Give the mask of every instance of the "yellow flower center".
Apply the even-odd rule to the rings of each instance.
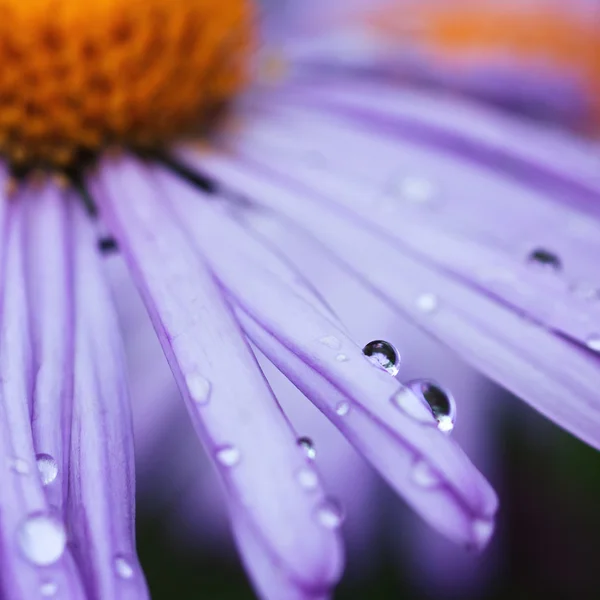
[[[253,15],[249,0],[18,0],[0,0],[0,153],[15,167],[61,167],[92,158],[106,146],[113,145],[144,149],[160,147],[177,136],[191,134],[206,123],[207,118],[242,86],[246,78],[252,40]]]

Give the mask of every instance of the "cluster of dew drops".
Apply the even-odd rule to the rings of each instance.
[[[17,530],[16,541],[23,558],[36,567],[49,567],[55,564],[63,557],[67,544],[67,533],[57,510],[33,512],[24,519]],[[59,485],[59,467],[54,457],[45,453],[40,453],[35,456],[37,473],[43,487],[47,488],[53,485]],[[124,554],[117,554],[114,558],[114,568],[118,576],[123,579],[131,579],[134,575],[133,563]],[[55,598],[60,591],[58,584],[50,578],[44,578],[40,583],[39,591],[42,598]],[[21,458],[13,458],[10,462],[10,468],[18,477],[27,477],[32,476],[32,469],[27,461]]]

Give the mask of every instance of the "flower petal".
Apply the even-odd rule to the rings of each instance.
[[[275,184],[271,174],[241,166],[238,160],[207,156],[199,160],[189,153],[187,158],[237,192],[246,195],[259,205],[285,215],[286,228],[301,227],[307,236],[314,235],[319,240],[314,249],[324,248],[335,256],[340,265],[353,273],[376,293],[438,339],[445,343],[483,372],[529,402],[541,412],[590,444],[600,448],[600,406],[597,400],[597,391],[600,380],[599,362],[597,357],[491,298],[456,279],[431,267],[429,263],[402,252],[385,236],[373,232],[360,220],[334,208],[329,202],[297,184]]]
[[[52,511],[44,492],[37,470],[31,428],[31,411],[33,384],[33,363],[29,337],[28,300],[25,285],[25,251],[23,205],[22,201],[8,202],[6,198],[0,198],[0,278],[1,284],[0,311],[0,463],[5,472],[0,490],[0,598],[37,598],[43,589],[57,589],[68,598],[85,598],[78,573],[66,544],[66,534],[60,513]],[[7,184],[2,176],[1,185]]]
[[[74,213],[75,269],[74,275],[76,320],[75,339],[75,372],[68,507],[68,521],[73,532],[75,552],[91,598],[138,599],[149,597],[144,577],[136,556],[134,534],[134,493],[135,487],[133,437],[129,400],[125,376],[125,361],[116,317],[96,243],[95,230],[81,207]],[[69,198],[75,204],[79,201],[75,198]]]
[[[321,303],[298,279],[298,275],[247,234],[243,228],[220,214],[207,202],[199,202],[197,191],[168,174],[155,178],[167,189],[175,207],[196,244],[201,248],[215,275],[243,310],[238,316],[246,331],[263,352],[342,429],[429,521],[454,539],[471,543],[473,521],[482,518],[491,519],[496,507],[495,494],[450,438],[438,432],[432,416],[423,408],[425,421],[408,418],[389,401],[399,391],[397,381],[365,360],[361,350],[351,341],[335,319],[321,307]],[[439,473],[439,483],[424,492],[409,479],[418,460],[425,461]],[[274,340],[264,341],[270,334]]]
[[[199,255],[194,252],[160,196],[152,172],[130,159],[105,164],[101,170],[97,196],[108,223],[117,238],[150,314],[195,426],[222,476],[234,507],[242,512],[295,582],[309,589],[326,589],[338,578],[341,561],[339,539],[335,533],[322,527],[315,518],[315,510],[324,498],[318,486],[307,494],[298,483],[297,472],[307,465],[290,429],[233,317]]]

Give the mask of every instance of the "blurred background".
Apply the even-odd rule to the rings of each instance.
[[[497,489],[501,500],[497,533],[489,549],[481,556],[472,555],[432,534],[384,485],[290,385],[265,367],[300,434],[311,436],[317,449],[317,465],[348,510],[344,530],[349,554],[346,575],[335,596],[336,600],[456,599],[600,599],[600,454],[563,432],[504,391],[479,376],[381,305],[362,313],[359,307],[373,304],[344,280],[333,280],[323,264],[320,288],[360,340],[387,339],[399,345],[403,358],[401,380],[433,375],[452,389],[460,407],[455,436]],[[550,127],[566,128],[581,136],[597,136],[600,123],[600,3],[596,0],[376,0],[369,2],[271,0],[262,6],[275,40],[284,26],[298,31],[298,54],[315,52],[367,68],[377,64],[380,76],[447,94],[465,95]],[[145,380],[146,388],[133,389],[137,403],[139,504],[137,521],[139,554],[155,600],[206,598],[212,600],[250,600],[255,598],[233,547],[218,485],[207,464],[197,464],[202,452],[181,409],[161,412],[147,409],[148,388],[156,387],[154,378],[132,376],[132,381]],[[143,324],[132,335],[133,357],[145,345],[145,358],[162,361]],[[180,405],[165,367],[161,393],[173,406]],[[357,44],[369,48],[368,57],[351,49]],[[317,8],[323,13],[319,20],[306,18]],[[138,363],[129,365],[132,370],[148,368]]]

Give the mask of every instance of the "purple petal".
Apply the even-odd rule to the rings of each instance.
[[[307,465],[292,433],[235,321],[199,255],[193,251],[160,196],[152,172],[132,160],[119,162],[105,163],[101,169],[97,196],[110,227],[117,238],[150,314],[195,426],[223,478],[235,509],[241,511],[279,563],[285,567],[289,579],[309,589],[325,589],[337,579],[341,564],[339,540],[335,533],[322,527],[315,517],[315,511],[324,498],[318,484],[309,494],[298,484],[297,473]]]
[[[53,184],[36,193],[35,197],[30,193],[21,199],[27,216],[26,234],[27,286],[29,297],[36,300],[30,317],[35,365],[35,377],[33,401],[32,424],[35,451],[39,455],[46,455],[41,464],[46,465],[48,482],[45,491],[50,503],[62,511],[68,488],[68,464],[70,448],[73,372],[73,311],[72,262],[73,252],[71,230],[71,216],[62,190]]]
[[[314,251],[324,248],[333,255],[341,266],[353,273],[376,293],[438,339],[456,351],[484,373],[502,384],[570,431],[592,445],[600,448],[600,407],[596,398],[600,375],[598,358],[539,325],[459,280],[435,269],[428,263],[403,252],[385,236],[374,232],[361,220],[338,209],[325,197],[321,197],[297,183],[274,183],[274,176],[263,171],[242,167],[238,162],[206,155],[197,165],[224,182],[232,189],[249,197],[259,205],[278,212],[288,218],[286,228],[300,227],[320,240]],[[187,158],[193,162],[193,153],[188,153]]]
[[[68,598],[85,598],[78,573],[66,544],[66,532],[59,512],[52,510],[46,498],[37,470],[31,428],[31,408],[33,392],[33,372],[32,353],[29,340],[28,299],[25,287],[25,251],[23,205],[19,197],[8,203],[7,198],[0,198],[0,275],[2,294],[0,300],[0,463],[5,471],[0,489],[0,557],[1,561],[0,598],[34,598],[40,595],[42,589],[57,589]]]
[[[198,194],[188,185],[166,174],[156,180],[163,183],[196,243],[202,250],[215,274],[242,309],[237,315],[247,333],[263,352],[345,432],[367,457],[371,459],[423,516],[453,539],[472,543],[473,520],[492,518],[496,505],[495,494],[451,440],[436,430],[432,416],[425,411],[426,425],[405,415],[389,401],[398,390],[397,382],[364,359],[362,352],[307,288],[303,288],[297,274],[249,236],[243,228],[220,214],[207,202],[199,202]],[[418,460],[423,461],[439,473],[439,483],[425,490],[414,484],[411,478]],[[347,405],[348,411],[338,409]]]
[[[73,532],[74,549],[90,595],[94,598],[135,599],[149,597],[144,577],[136,556],[134,534],[134,494],[135,486],[132,424],[125,374],[125,363],[117,321],[96,243],[96,235],[87,215],[78,205],[74,215],[75,269],[74,277],[76,322],[75,335],[75,372],[69,489],[67,511],[69,524]],[[69,198],[76,205],[77,198]]]

